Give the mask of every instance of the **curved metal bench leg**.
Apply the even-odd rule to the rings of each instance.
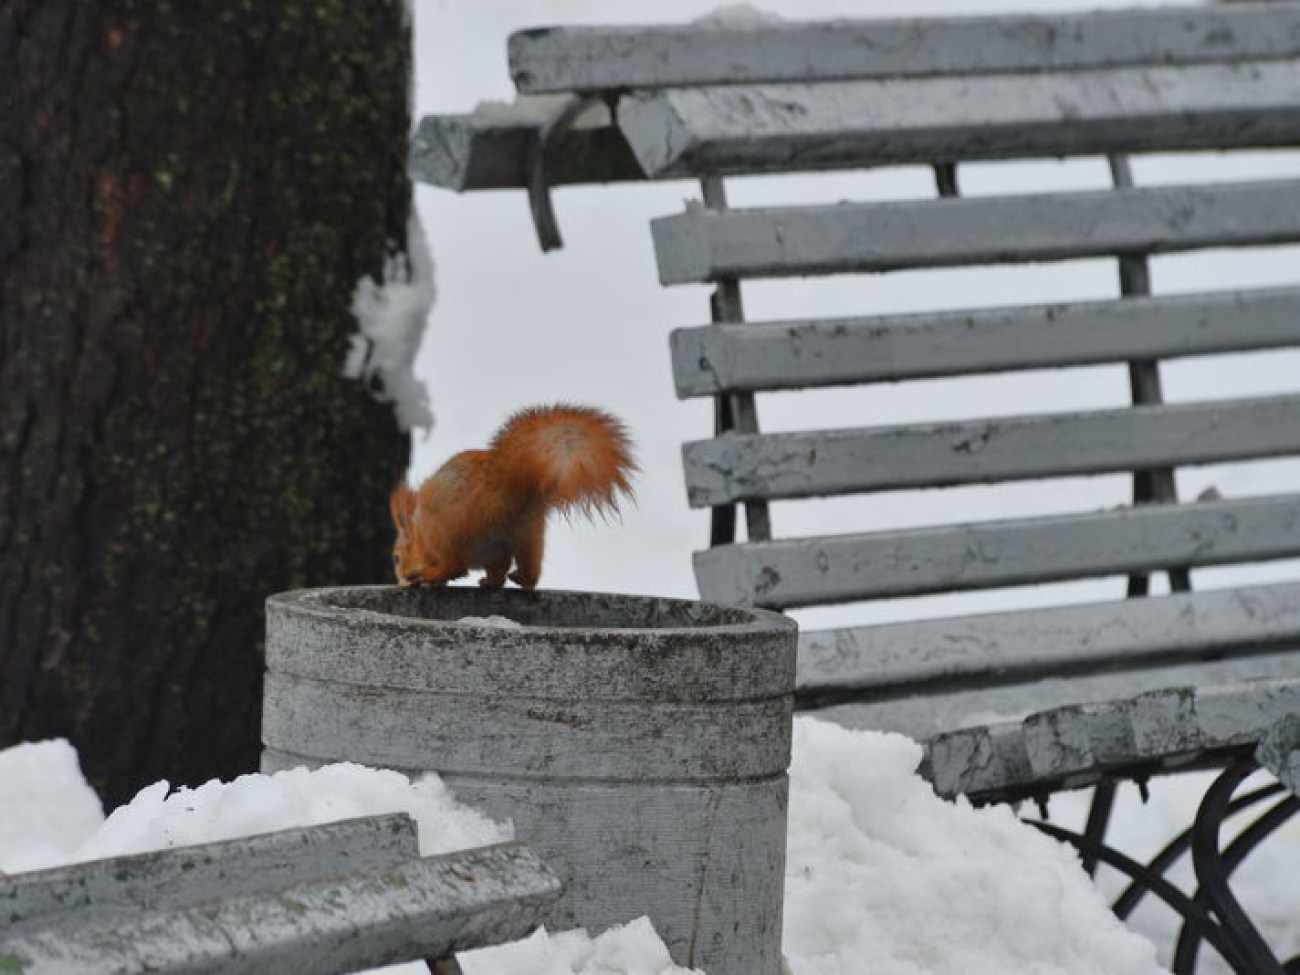
[[[1198,936],[1212,945],[1236,971],[1243,971],[1238,964],[1235,946],[1219,923],[1206,908],[1158,873],[1152,871],[1146,866],[1114,849],[1087,837],[1048,823],[1031,820],[1024,820],[1049,836],[1072,845],[1083,855],[1112,867],[1141,885],[1172,909],[1197,931]]]
[[[1220,829],[1232,806],[1232,795],[1239,784],[1258,768],[1253,762],[1243,761],[1233,764],[1219,776],[1205,793],[1192,830],[1193,863],[1199,886],[1195,901],[1209,907],[1218,918],[1241,960],[1241,965],[1230,963],[1234,970],[1245,975],[1281,975],[1289,969],[1279,962],[1237,900],[1228,883],[1231,874],[1253,848],[1295,814],[1300,805],[1295,797],[1289,796],[1270,809],[1223,850],[1219,846]],[[1199,937],[1185,926],[1179,937],[1172,966],[1175,975],[1185,975],[1195,968]]]
[[[1189,827],[1171,840],[1148,864],[1148,869],[1162,875],[1187,851],[1191,844],[1193,828]],[[1112,905],[1113,912],[1121,919],[1126,919],[1136,908],[1144,895],[1150,891],[1134,880],[1124,890]],[[1228,807],[1227,815],[1231,816],[1255,804],[1285,791],[1282,785],[1275,783],[1252,791],[1234,799]]]

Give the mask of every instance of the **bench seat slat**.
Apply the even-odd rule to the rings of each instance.
[[[1148,63],[1167,64],[1300,55],[1300,11],[1279,4],[1255,3],[1226,8],[1143,9],[1058,15],[1011,15],[999,17],[848,20],[817,23],[695,23],[681,26],[549,27],[516,32],[508,41],[510,72],[520,91],[614,90],[767,81],[795,81],[1013,71],[1063,70]]]
[[[1085,702],[1105,702],[1160,688],[1188,685],[1212,686],[1246,680],[1294,678],[1298,675],[1294,645],[1271,652],[1238,656],[1229,654],[1220,660],[1194,662],[1111,673],[1073,675],[962,690],[929,692],[878,701],[866,700],[803,710],[805,714],[856,729],[898,732],[923,742],[958,729],[974,727],[996,727],[998,721],[1019,721],[1033,712]]]
[[[355,870],[385,867],[419,856],[414,820],[402,813],[282,830],[250,837],[79,863],[57,868],[13,874],[0,880],[0,917],[5,917],[7,935],[58,922],[64,913],[82,923],[144,909],[179,909],[215,896],[242,894]]]
[[[105,972],[154,971],[164,973],[340,973],[393,962],[443,957],[451,952],[517,939],[530,933],[562,889],[554,874],[525,847],[507,845],[424,859],[291,885],[259,894],[238,895],[172,911],[151,912],[85,924],[77,923],[0,939],[0,961],[27,975],[98,975]]]
[[[945,796],[959,793],[975,796],[1036,787],[1073,788],[1093,783],[1110,770],[1131,773],[1195,762],[1201,757],[1252,745],[1283,717],[1300,709],[1300,679],[1294,677],[1236,683],[1169,685],[1144,693],[1127,692],[1112,700],[1072,704],[1036,712],[1023,719],[940,734],[930,742],[930,772],[937,792]]]
[[[950,376],[1060,366],[1072,366],[1214,354],[1300,345],[1300,288],[1277,288],[934,313],[712,325],[674,330],[672,334],[672,362],[678,396],[685,398],[731,391],[790,389]]]
[[[1300,452],[1300,396],[1290,395],[1228,401],[1011,417],[906,426],[767,434],[727,433],[713,439],[686,443],[683,454],[689,501],[696,508],[749,499],[782,499],[1091,474],[1275,457]]]
[[[1300,495],[1282,495],[1235,501],[1211,501],[1180,505],[1146,505],[1086,514],[997,521],[954,526],[726,545],[695,553],[695,570],[702,596],[707,601],[781,608],[835,603],[874,597],[895,597],[1097,577],[1106,575],[1276,559],[1300,555]]]
[[[1300,179],[1248,183],[1161,187],[1074,193],[717,211],[694,205],[682,213],[651,221],[661,283],[708,282],[719,277],[767,277],[1071,259],[1131,252],[1169,252],[1216,246],[1278,244],[1300,240]]]
[[[646,174],[652,178],[826,170],[923,163],[938,159],[985,160],[1103,153],[1294,146],[1300,133],[1300,107],[1293,95],[1300,86],[1300,61],[1257,61],[1184,67],[1141,67],[1042,75],[1034,74],[640,90],[621,98],[617,124]]]
[[[1300,708],[1273,724],[1258,746],[1255,755],[1261,766],[1272,772],[1293,795],[1300,797]]]
[[[974,688],[1101,671],[1124,671],[1196,660],[1228,652],[1243,655],[1300,647],[1300,583],[1281,583],[1218,590],[898,623],[805,632],[800,635],[796,699],[801,708],[842,700],[884,700],[906,696],[918,689]]]

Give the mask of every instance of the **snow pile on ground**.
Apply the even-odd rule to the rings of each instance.
[[[900,975],[1019,972],[1045,975],[1153,975],[1160,971],[1151,944],[1116,921],[1070,851],[1020,823],[1007,808],[973,809],[966,802],[942,802],[915,772],[921,748],[901,736],[848,731],[803,717],[795,722],[784,948],[794,975]],[[413,781],[398,773],[342,763],[313,771],[298,769],[171,791],[164,781],[146,788],[104,820],[66,742],[49,742],[0,753],[0,869],[16,870],[61,860],[85,859],[205,841],[385,812],[406,811],[418,822],[421,850],[428,854],[507,840],[511,830],[456,802],[436,775]],[[592,938],[583,932],[538,933],[523,942],[462,955],[466,975],[682,975],[648,921],[630,918],[628,924]]]
[[[902,736],[854,732],[809,719],[795,723],[786,897],[785,951],[796,975],[916,975],[1036,973],[1131,975],[1160,972],[1153,945],[1118,922],[1068,849],[1018,821],[1009,807],[973,808],[964,800],[942,802],[914,771],[922,755],[919,745]]]
[[[598,935],[594,940],[583,930],[552,933],[542,930],[519,942],[457,955],[466,975],[689,975],[693,970],[680,967],[673,963],[666,947],[647,918],[642,917]]]
[[[315,770],[298,768],[267,775],[244,775],[229,783],[212,781],[194,789],[183,788],[169,793],[169,784],[163,780],[141,790],[130,803],[115,810],[77,850],[75,859],[91,859],[239,837],[294,826],[305,826],[383,813],[406,812],[415,820],[422,854],[429,855],[511,840],[514,831],[457,802],[435,775],[413,782],[400,773],[342,762]]]

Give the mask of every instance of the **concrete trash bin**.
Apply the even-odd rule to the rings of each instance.
[[[794,622],[773,612],[679,600],[590,593],[375,586],[297,591],[273,596],[267,602],[267,664],[263,721],[263,771],[346,760],[416,774],[435,770],[463,800],[514,824],[517,835],[549,860],[566,882],[566,893],[547,924],[554,930],[583,925],[594,933],[645,913],[663,936],[676,962],[719,975],[777,975],[779,968],[796,630]],[[509,627],[457,621],[464,617],[503,616],[524,625]]]

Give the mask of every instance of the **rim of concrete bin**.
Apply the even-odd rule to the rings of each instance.
[[[377,585],[289,591],[268,597],[268,666],[297,676],[451,693],[528,693],[531,697],[570,692],[579,680],[590,690],[589,700],[692,701],[748,700],[793,692],[795,621],[776,612],[672,598],[571,591],[488,590],[476,587],[404,587]],[[483,638],[502,650],[514,651],[508,671],[480,651]],[[463,617],[504,616],[523,625],[516,627],[459,621]]]

